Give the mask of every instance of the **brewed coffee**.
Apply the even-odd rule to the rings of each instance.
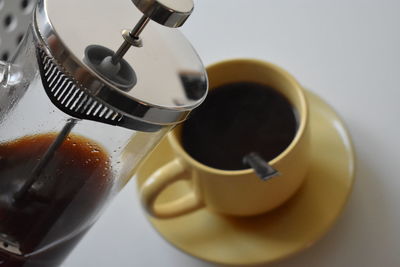
[[[236,170],[249,168],[243,162],[243,157],[254,151],[258,152],[264,160],[269,161],[285,150],[295,137],[298,125],[296,111],[287,98],[276,90],[268,86],[251,82],[240,82],[221,86],[210,91],[209,95],[203,104],[192,113],[190,118],[184,124],[182,130],[182,140],[184,149],[195,159],[208,166],[225,170]]]
[[[28,136],[12,142],[0,144],[0,235],[0,240],[4,246],[16,246],[25,257],[20,256],[0,250],[0,265],[9,267],[30,266],[44,267],[57,265],[65,256],[93,222],[98,211],[107,199],[107,195],[113,183],[109,181],[111,174],[109,157],[101,147],[88,139],[71,134],[61,145],[27,192],[16,203],[14,196],[30,178],[35,167],[48,148],[56,138],[56,134],[44,134],[35,136]]]

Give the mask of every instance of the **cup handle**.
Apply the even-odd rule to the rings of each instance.
[[[189,172],[180,159],[176,158],[163,166],[156,171],[145,181],[140,190],[140,197],[142,205],[150,216],[158,218],[171,218],[186,214],[196,210],[204,206],[204,204],[198,195],[193,190],[185,195],[176,200],[167,202],[168,203],[156,204],[155,202],[159,194],[169,186],[175,182],[182,180],[187,180],[191,179],[190,175],[182,175]]]

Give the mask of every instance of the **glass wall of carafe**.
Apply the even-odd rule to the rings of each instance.
[[[140,132],[89,120],[75,120],[54,106],[44,90],[38,68],[32,30],[29,30],[14,58],[8,63],[0,62],[0,266],[57,266],[94,222],[105,205],[129,180],[142,159],[150,152],[171,127],[164,127],[155,132]],[[49,156],[50,151],[58,136],[72,119],[76,123],[62,142]]]

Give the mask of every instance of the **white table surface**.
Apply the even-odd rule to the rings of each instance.
[[[280,65],[293,74],[305,87],[321,96],[335,108],[347,124],[355,145],[357,156],[357,172],[354,190],[342,215],[332,229],[317,244],[300,254],[269,266],[279,267],[300,266],[314,266],[323,267],[332,266],[395,267],[400,266],[400,89],[400,0],[376,0],[197,0],[195,12],[182,30],[197,50],[206,65],[224,59],[238,57],[250,57],[270,61]],[[158,266],[173,267],[207,267],[215,265],[199,261],[177,250],[161,238],[146,220],[137,200],[135,182],[133,179],[111,204],[102,217],[66,260],[62,267]]]

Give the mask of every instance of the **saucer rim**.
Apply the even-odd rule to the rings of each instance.
[[[249,261],[245,263],[235,263],[206,258],[200,255],[195,255],[171,242],[159,229],[155,224],[156,218],[153,218],[144,213],[147,220],[158,235],[170,245],[176,249],[193,258],[208,263],[212,263],[227,266],[251,266],[263,264],[272,264],[292,257],[312,247],[322,239],[332,228],[338,221],[342,215],[345,207],[347,204],[350,196],[354,189],[356,174],[356,156],[355,147],[350,134],[349,130],[344,121],[336,110],[328,103],[314,92],[304,88],[304,94],[307,102],[310,106],[311,104],[310,98],[314,98],[322,104],[325,108],[330,110],[335,117],[335,119],[339,122],[340,130],[336,127],[338,134],[345,145],[347,153],[346,154],[349,159],[347,163],[348,174],[348,178],[350,181],[346,194],[343,198],[342,204],[338,207],[337,212],[333,217],[333,218],[325,228],[321,229],[319,234],[317,235],[305,245],[303,245],[299,248],[285,254],[286,255],[279,256],[269,260],[258,261]],[[206,212],[213,213],[219,216],[227,216],[225,215],[216,213],[210,210],[206,210]],[[139,191],[139,185],[136,178],[136,190]],[[295,195],[301,188],[301,187],[293,194]],[[306,180],[309,174],[307,174],[304,180]],[[310,115],[313,113],[309,110]],[[280,206],[276,208],[279,209]]]

